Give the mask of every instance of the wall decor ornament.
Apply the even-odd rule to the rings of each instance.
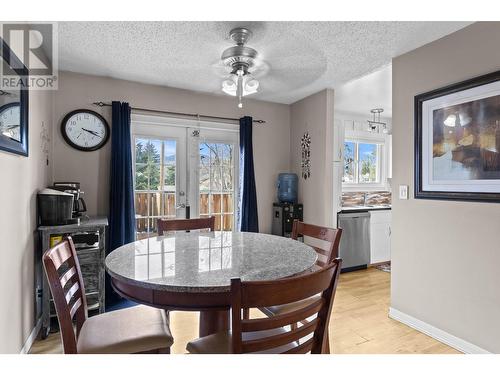
[[[301,139],[302,160],[301,163],[302,176],[305,180],[309,178],[311,174],[310,157],[310,150],[311,140],[310,136],[308,132],[306,132]]]
[[[500,70],[492,73],[415,96],[415,198],[424,199],[440,199],[500,202]]]

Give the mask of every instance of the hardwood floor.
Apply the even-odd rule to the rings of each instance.
[[[390,301],[390,274],[373,268],[365,270],[341,274],[334,306],[333,314],[329,329],[330,335],[330,346],[333,354],[379,354],[412,353],[455,354],[460,353],[452,348],[439,342],[434,339],[388,317],[388,312]],[[171,328],[174,339],[174,344],[171,349],[172,353],[185,353],[186,343],[197,336],[198,328],[198,312],[171,312]],[[46,340],[36,342],[29,353],[62,353],[59,333],[50,335]],[[252,316],[258,316],[259,311],[251,311]]]

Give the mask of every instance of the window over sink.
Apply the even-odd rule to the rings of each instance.
[[[384,190],[388,189],[388,175],[389,167],[388,163],[389,157],[386,140],[387,135],[363,134],[360,132],[348,132],[345,136],[342,146],[343,163],[342,180],[342,191],[369,191]]]
[[[381,165],[380,161],[381,145],[373,143],[368,143],[351,140],[346,140],[344,144],[344,168],[343,183],[354,184],[369,184],[380,183],[381,179]]]

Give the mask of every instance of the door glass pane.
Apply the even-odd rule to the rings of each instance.
[[[233,168],[229,167],[223,167],[221,170],[222,176],[222,180],[221,178],[222,184],[222,191],[232,191],[233,189]]]
[[[214,215],[215,217],[215,229],[216,231],[220,231],[222,230],[221,227],[221,215]]]
[[[221,194],[211,194],[210,197],[210,213],[221,213]]]
[[[223,205],[222,203],[224,213],[232,213],[233,211],[233,194],[224,194],[223,197]]]
[[[166,193],[163,193],[162,200],[163,198],[163,203],[162,201],[163,207],[163,216],[169,218],[175,218],[176,216],[175,201],[175,192],[171,193],[170,192]]]
[[[222,181],[221,168],[217,166],[213,166],[211,167],[210,180],[210,190],[213,191],[220,192],[222,189]]]
[[[147,217],[148,215],[148,204],[147,199],[148,193],[136,192],[135,195],[135,211],[136,217]]]
[[[157,218],[161,216],[161,194],[159,193],[151,193],[149,197],[150,203],[149,216]]]
[[[174,140],[168,140],[164,141],[164,156],[163,160],[165,165],[174,166],[175,168],[176,164],[176,141]]]
[[[378,158],[377,151],[377,144],[360,143],[358,144],[359,152],[358,150],[359,160],[359,183],[373,183],[378,182],[377,169]]]
[[[229,143],[222,143],[200,142],[199,179],[199,208],[200,216],[210,216],[212,215],[216,217],[215,230],[233,231],[233,226],[234,188],[234,145]],[[231,215],[222,215],[224,212]]]
[[[203,215],[207,215],[208,217],[209,209],[209,194],[206,193],[202,193],[200,190],[200,197],[199,208],[200,216]]]
[[[176,216],[175,208],[176,204],[176,170],[177,164],[176,153],[177,145],[175,140],[169,139],[156,139],[139,137],[135,139],[135,166],[134,170],[136,225],[137,238],[145,238],[157,235],[157,225],[156,223],[158,218],[171,218]]]
[[[225,231],[229,231],[232,230],[233,216],[232,214],[226,214],[224,215],[223,216],[223,223],[222,223],[224,232]]]
[[[136,235],[137,239],[143,239],[148,237],[148,219],[146,218],[137,218],[136,216]]]
[[[200,166],[199,179],[199,185],[200,193],[205,192],[209,192],[210,190],[210,166],[202,166],[204,165]]]
[[[163,191],[174,192],[175,192],[176,177],[175,170],[175,166],[165,166],[164,169],[164,182]]]

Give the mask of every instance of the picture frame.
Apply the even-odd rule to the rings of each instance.
[[[0,90],[0,151],[3,151],[27,157],[29,153],[28,141],[29,91],[26,87],[25,89],[5,90]],[[0,64],[7,64],[12,72],[16,74],[21,78],[28,77],[29,71],[14,53],[3,39],[0,37]]]
[[[414,193],[415,199],[427,199],[469,201],[500,202],[500,70],[418,95],[414,97],[414,167],[415,186]]]

